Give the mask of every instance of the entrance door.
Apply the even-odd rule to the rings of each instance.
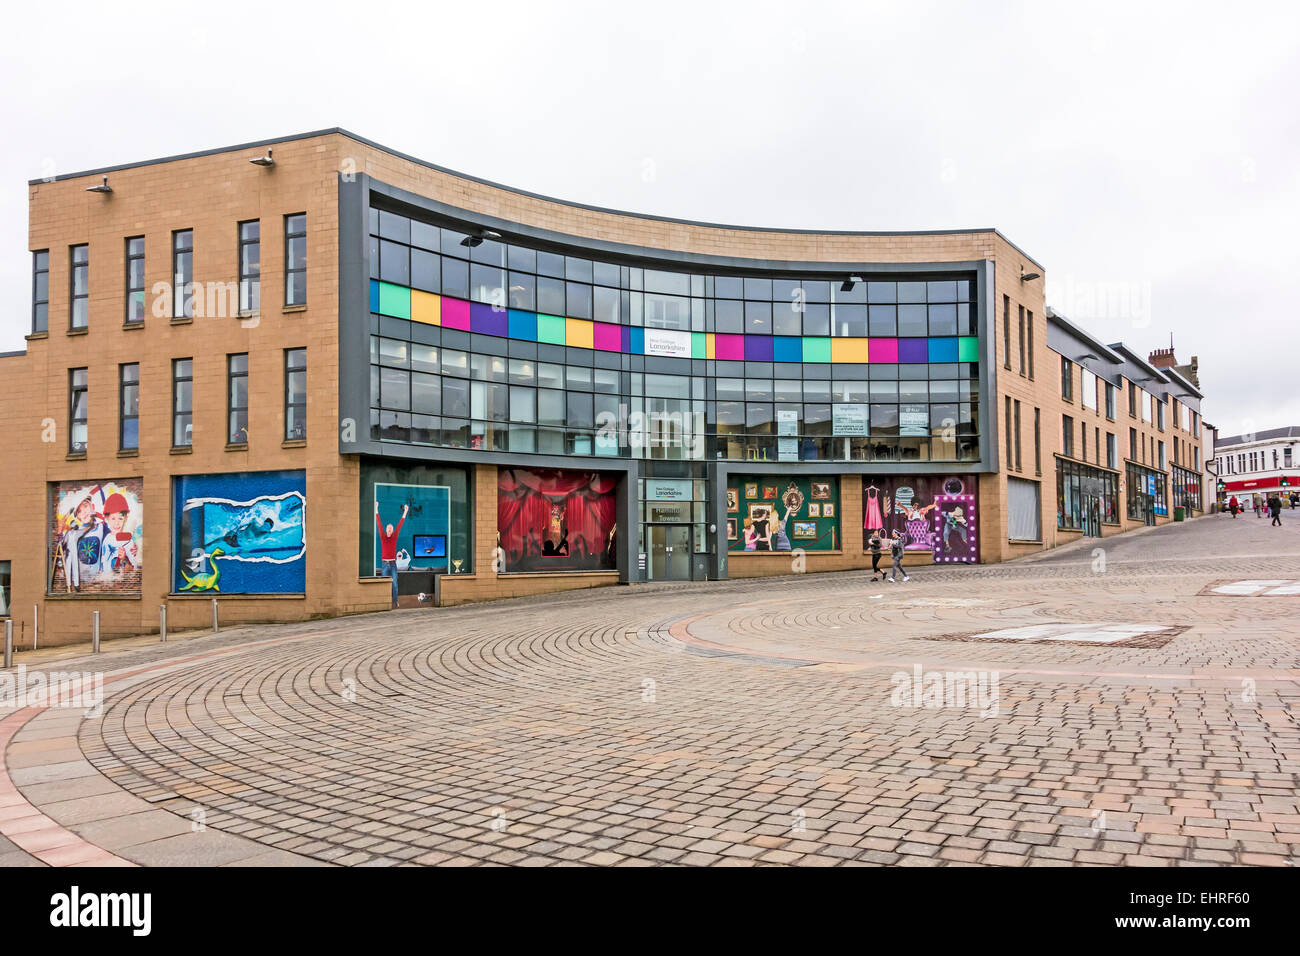
[[[1100,500],[1093,496],[1084,496],[1082,500],[1082,529],[1085,536],[1101,537],[1100,524]]]
[[[1154,500],[1154,496],[1147,494],[1143,494],[1139,496],[1141,512],[1144,525],[1151,526],[1155,525]]]
[[[691,525],[651,525],[647,528],[650,538],[650,548],[648,574],[648,580],[691,580]]]

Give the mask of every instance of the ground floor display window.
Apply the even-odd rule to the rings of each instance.
[[[789,551],[796,549],[811,551],[839,550],[841,541],[839,516],[840,498],[838,477],[770,476],[729,476],[727,491],[727,546],[729,552]]]
[[[48,574],[46,586],[50,594],[97,594],[140,595],[143,564],[143,480],[138,478],[69,481],[50,484],[50,503],[52,527],[48,548]]]
[[[387,553],[398,571],[435,571],[443,573],[467,573],[472,570],[467,470],[461,468],[392,462],[379,459],[364,459],[361,468],[359,516],[360,544],[359,573],[363,576],[381,575]]]
[[[617,570],[617,476],[600,472],[503,468],[498,470],[498,545],[502,550],[505,572]]]
[[[178,593],[206,592],[228,594],[305,593],[305,471],[295,470],[182,476],[173,479],[173,590]]]
[[[1065,529],[1082,530],[1095,510],[1096,515],[1092,520],[1108,524],[1118,524],[1118,475],[1114,472],[1089,466],[1070,460],[1057,458],[1058,527]]]
[[[900,532],[909,551],[931,551],[936,561],[971,563],[979,561],[978,537],[976,525],[978,506],[977,484],[974,475],[870,476],[863,479],[863,544],[868,547],[873,532],[883,528],[888,539],[896,529]]]
[[[0,561],[0,617],[10,617],[11,595],[11,563],[7,561]]]
[[[1168,514],[1167,497],[1167,481],[1164,473],[1129,463],[1127,467],[1126,498],[1128,518],[1135,520],[1146,520],[1152,516],[1164,516]]]
[[[1201,480],[1200,475],[1177,466],[1172,466],[1173,504],[1179,506],[1196,511],[1202,511],[1201,492]]]

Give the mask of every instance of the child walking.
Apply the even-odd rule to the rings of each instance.
[[[889,583],[894,583],[896,574],[901,575],[903,583],[911,580],[902,567],[902,561],[905,543],[900,531],[895,530],[890,545],[890,552],[892,563],[888,578]]]

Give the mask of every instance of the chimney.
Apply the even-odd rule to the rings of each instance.
[[[1149,353],[1149,364],[1158,369],[1163,368],[1174,368],[1177,364],[1173,348],[1166,349],[1156,349]]]

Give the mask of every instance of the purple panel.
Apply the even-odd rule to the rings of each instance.
[[[494,309],[491,305],[479,303],[472,303],[470,307],[471,313],[471,330],[475,333],[504,337],[508,336],[508,312],[504,309]]]
[[[744,335],[745,343],[744,348],[746,360],[759,361],[772,361],[773,355],[773,341],[772,336],[758,335]]]
[[[729,360],[740,361],[745,359],[745,336],[740,334],[724,334],[720,333],[715,335],[715,359],[720,360]]]
[[[444,297],[441,301],[441,321],[442,327],[460,330],[469,331],[471,326],[470,317],[470,302],[463,300]]]
[[[632,353],[631,338],[631,328],[627,326],[620,326],[621,336],[621,352],[630,354]]]
[[[899,359],[899,340],[894,338],[870,338],[869,343],[869,362],[897,363]]]
[[[622,326],[607,323],[595,322],[594,327],[594,348],[598,350],[617,352],[621,351],[622,331]]]
[[[928,338],[904,338],[898,340],[898,362],[903,363],[928,363]]]

